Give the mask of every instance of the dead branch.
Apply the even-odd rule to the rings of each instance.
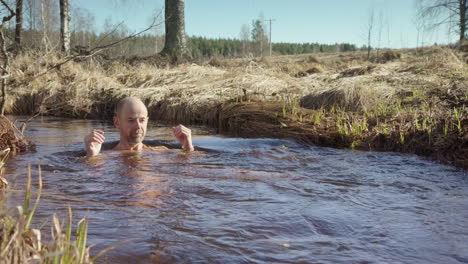
[[[68,56],[64,58],[64,61],[60,62],[49,67],[48,69],[34,77],[33,80],[37,78],[46,74],[55,69],[60,69],[61,66],[73,60],[80,59],[84,59],[92,57],[101,52],[118,44],[126,41],[136,37],[156,27],[161,26],[161,22],[157,22],[161,12],[154,18],[154,19],[150,25],[146,28],[138,32],[132,34],[124,38],[115,41],[108,44],[97,46],[89,50],[87,55],[79,55]],[[121,25],[119,24],[117,27]]]

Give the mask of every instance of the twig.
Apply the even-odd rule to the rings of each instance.
[[[104,50],[123,42],[136,37],[149,30],[153,29],[153,28],[161,25],[163,23],[156,23],[159,16],[159,15],[154,18],[154,19],[152,23],[146,28],[136,33],[130,35],[126,37],[110,43],[105,45],[97,46],[89,50],[89,54],[85,55],[77,55],[66,57],[65,56],[65,60],[50,67],[48,69],[41,73],[35,76],[32,80],[44,75],[55,69],[58,69],[63,65],[74,59],[82,59],[91,57],[103,51]]]
[[[102,36],[97,45],[99,46],[107,37],[116,32],[119,27],[123,24],[123,21],[121,22],[115,26],[115,28],[108,32],[103,36]]]
[[[0,0],[1,3],[7,8],[10,13],[10,16],[6,17],[3,18],[3,23],[9,21],[10,19],[16,15],[16,14],[4,0]],[[9,18],[6,20],[4,19]]]

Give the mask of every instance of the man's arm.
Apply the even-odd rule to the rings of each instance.
[[[87,153],[87,157],[95,156],[99,154],[102,145],[105,139],[104,135],[104,131],[100,130],[93,130],[91,133],[84,137],[84,141],[86,153]]]
[[[194,151],[194,148],[192,144],[191,131],[190,129],[182,125],[179,125],[175,127],[172,127],[172,130],[176,138],[182,146],[183,149],[187,151]]]

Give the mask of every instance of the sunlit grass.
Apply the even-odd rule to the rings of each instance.
[[[424,148],[419,153],[429,153],[427,146],[444,148],[456,142],[465,135],[467,128],[467,110],[464,106],[468,92],[465,84],[468,77],[466,67],[459,59],[463,54],[445,47],[428,47],[417,53],[412,50],[400,50],[394,60],[368,61],[364,53],[311,54],[294,56],[274,56],[265,58],[220,59],[215,63],[184,64],[171,67],[163,67],[143,61],[136,64],[130,64],[124,61],[112,61],[101,64],[90,61],[85,63],[71,62],[61,68],[60,74],[54,71],[38,76],[44,67],[57,61],[58,56],[40,57],[25,53],[15,58],[12,64],[12,97],[6,110],[15,113],[39,113],[66,116],[109,119],[116,102],[124,96],[133,95],[140,97],[147,104],[150,115],[153,119],[172,122],[203,124],[216,127],[220,132],[233,131],[239,136],[260,137],[287,137],[339,147],[386,150],[411,152],[415,147]],[[271,125],[282,132],[275,131]],[[434,148],[433,153],[440,152]]]
[[[90,248],[87,244],[88,232],[88,221],[86,217],[79,220],[75,228],[73,228],[73,218],[72,209],[68,207],[68,217],[61,222],[55,213],[52,217],[50,240],[44,240],[40,229],[33,228],[32,224],[36,210],[40,201],[42,189],[42,176],[40,166],[38,172],[38,186],[36,191],[32,190],[31,166],[28,166],[26,185],[23,206],[16,206],[16,212],[5,208],[0,209],[0,263],[39,263],[54,264],[91,263],[103,254],[120,244],[105,249],[92,258],[90,255]],[[33,203],[32,196],[35,192],[36,198]]]

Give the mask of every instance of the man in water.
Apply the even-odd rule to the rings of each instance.
[[[120,135],[120,140],[114,150],[141,151],[150,148],[143,144],[143,140],[146,134],[148,119],[148,112],[146,107],[140,99],[136,97],[126,97],[117,103],[116,111],[113,119],[115,127],[119,129]],[[105,140],[104,131],[100,130],[94,130],[84,138],[85,148],[88,157],[94,156],[98,155]],[[181,125],[172,128],[172,131],[184,150],[189,151],[193,151],[194,149],[191,137],[191,130]]]

